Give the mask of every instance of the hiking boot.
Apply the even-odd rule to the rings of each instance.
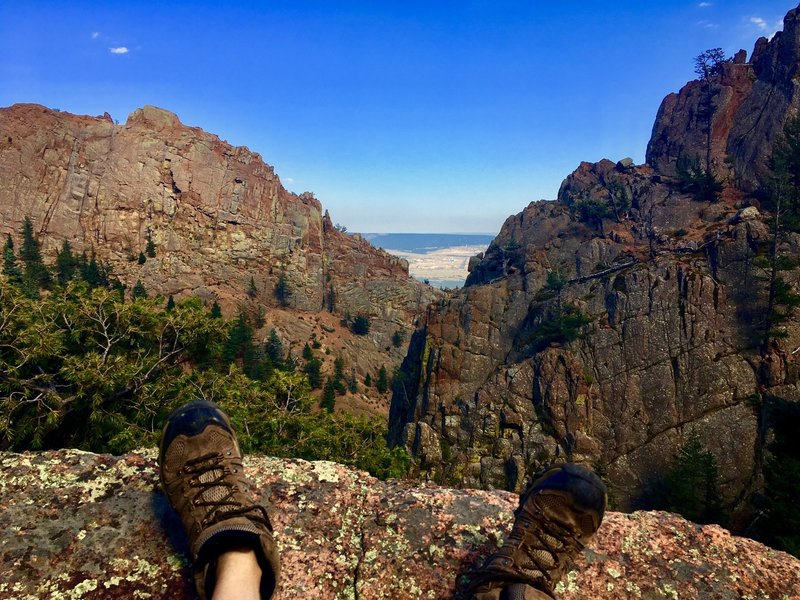
[[[180,517],[188,538],[193,561],[197,591],[202,600],[207,600],[212,594],[215,582],[217,557],[226,550],[248,547],[255,551],[262,571],[261,597],[269,600],[275,589],[279,572],[279,558],[266,508],[253,502],[248,492],[250,485],[243,472],[241,452],[228,416],[215,404],[207,401],[196,401],[176,409],[169,417],[163,431],[159,457],[161,484],[167,499]]]
[[[477,600],[518,600],[540,598],[553,598],[553,589],[597,530],[604,514],[606,499],[606,488],[598,476],[577,465],[568,463],[553,466],[539,473],[520,499],[513,527],[504,545],[488,558],[483,565],[470,579],[465,596]]]

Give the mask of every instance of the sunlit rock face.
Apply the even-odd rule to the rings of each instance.
[[[337,314],[365,315],[371,318],[373,349],[391,347],[390,338],[397,329],[411,333],[411,323],[437,293],[409,277],[407,263],[371,246],[367,241],[339,232],[312,193],[296,195],[287,191],[271,166],[245,147],[234,147],[214,135],[182,124],[174,113],[149,106],[134,111],[123,125],[115,124],[110,117],[77,116],[36,105],[22,104],[0,110],[0,235],[12,234],[18,242],[24,217],[31,219],[47,260],[52,260],[64,241],[111,264],[114,274],[130,288],[140,279],[151,295],[198,296],[210,302],[217,299],[229,315],[245,297],[252,277],[257,291],[255,302],[276,309],[275,287],[282,276],[289,291],[288,309],[309,312],[331,310]],[[139,264],[138,255],[146,250],[148,239],[154,242],[156,255]],[[400,350],[389,362],[400,361]]]
[[[755,190],[761,178],[765,175],[769,150],[781,131],[788,115],[796,113],[800,105],[800,93],[796,80],[796,66],[800,60],[800,28],[798,9],[787,12],[782,30],[770,40],[760,37],[748,62],[745,51],[740,51],[723,69],[721,78],[712,85],[711,167],[718,174],[729,176],[735,173],[739,185]],[[705,161],[707,132],[706,119],[702,104],[704,90],[702,82],[692,81],[677,93],[667,95],[660,107],[648,148],[646,162],[663,175],[675,175],[676,162],[680,156]]]
[[[361,472],[332,463],[254,457],[244,463],[253,484],[254,499],[268,506],[282,560],[282,574],[277,597],[285,600],[310,596],[324,600],[341,598],[384,599],[452,599],[458,576],[477,564],[509,530],[517,496],[506,492],[450,489],[398,481],[381,482]],[[178,517],[169,507],[159,487],[154,449],[117,457],[71,451],[19,454],[0,453],[0,524],[7,533],[0,544],[0,596],[4,598],[169,599],[195,598],[185,539]],[[598,533],[558,588],[560,598],[590,600],[606,598],[784,598],[800,593],[800,561],[745,538],[734,537],[718,526],[700,527],[671,514],[639,512],[629,515],[608,512]]]
[[[666,99],[658,114],[645,165],[635,166],[629,159],[583,163],[564,180],[556,201],[538,201],[508,219],[486,252],[472,259],[466,288],[431,309],[423,326],[417,330],[404,363],[402,386],[395,386],[390,415],[391,439],[414,453],[423,469],[438,481],[473,487],[520,490],[532,473],[551,460],[567,458],[591,463],[607,474],[619,508],[630,509],[651,503],[681,446],[694,434],[718,462],[722,500],[736,512],[747,504],[743,500],[761,487],[761,466],[771,427],[761,400],[771,395],[797,401],[799,327],[795,319],[784,324],[784,338],[765,348],[761,343],[767,294],[757,255],[770,245],[769,217],[747,193],[762,181],[764,159],[798,99],[793,78],[800,53],[796,10],[788,13],[784,32],[771,41],[759,40],[750,63],[740,52],[713,84],[715,109],[712,133],[712,163],[728,184],[717,203],[699,202],[683,191],[674,169],[677,156],[696,153],[704,157],[706,137],[697,116],[701,85],[696,81]],[[554,316],[566,307],[582,318],[570,324],[568,314],[560,321],[561,337],[552,331]],[[796,256],[800,239],[789,235],[780,252]],[[607,211],[600,219],[590,210],[601,203]]]

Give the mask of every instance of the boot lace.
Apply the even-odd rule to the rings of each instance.
[[[185,461],[184,472],[191,475],[188,482],[189,487],[197,491],[191,503],[198,507],[208,507],[208,514],[202,520],[203,526],[209,526],[222,520],[237,516],[244,516],[262,523],[271,531],[272,529],[266,509],[257,503],[242,503],[244,494],[240,492],[238,478],[230,477],[240,472],[242,466],[240,462],[230,461],[230,465],[225,465],[225,457],[222,452],[212,452]]]

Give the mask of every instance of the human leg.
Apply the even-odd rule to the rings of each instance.
[[[265,600],[271,598],[276,586],[280,567],[278,553],[272,534],[272,529],[266,510],[251,500],[247,493],[249,483],[244,476],[240,449],[228,417],[217,405],[206,401],[196,401],[181,407],[171,414],[163,431],[159,459],[161,480],[165,495],[180,517],[189,540],[197,590],[202,600],[217,600],[250,598]]]

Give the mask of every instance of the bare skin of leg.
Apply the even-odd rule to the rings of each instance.
[[[262,573],[254,551],[250,549],[245,548],[225,552],[219,555],[217,560],[216,583],[213,593],[212,600],[261,600],[260,593],[260,584]]]

